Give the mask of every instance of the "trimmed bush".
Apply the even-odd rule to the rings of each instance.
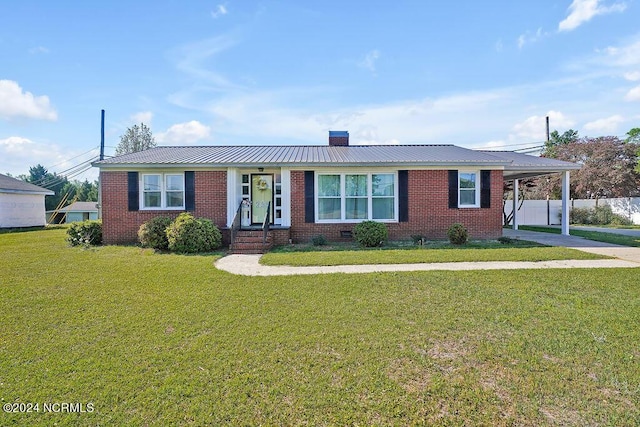
[[[453,223],[449,228],[447,233],[449,240],[452,244],[459,245],[466,243],[468,239],[468,232],[466,228],[462,224],[458,223]]]
[[[364,221],[354,226],[353,234],[356,241],[361,245],[365,247],[376,247],[384,245],[388,238],[387,226],[383,223],[372,221]]]
[[[598,206],[594,208],[572,208],[570,212],[570,223],[573,224],[598,225],[630,225],[633,223],[629,219],[621,215],[614,213],[609,205],[605,205],[601,206]]]
[[[315,235],[311,238],[311,242],[313,246],[323,246],[327,244],[327,240],[325,236],[321,234],[317,234],[319,235]]]
[[[172,218],[159,216],[160,217],[155,217],[147,221],[141,225],[138,231],[138,237],[140,242],[143,247],[147,247],[159,250],[168,250],[168,238],[167,240],[166,230],[172,222]]]
[[[100,220],[88,220],[81,222],[74,222],[67,230],[67,241],[73,246],[83,245],[87,246],[92,245],[100,245],[102,242],[102,224]]]
[[[220,232],[213,222],[207,219],[201,218],[196,219],[189,213],[181,213],[166,229],[168,244],[168,249],[180,253],[189,253],[208,252],[220,247],[222,241],[222,237]]]

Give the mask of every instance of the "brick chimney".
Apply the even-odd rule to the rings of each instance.
[[[348,131],[329,131],[329,146],[349,146],[349,135]]]

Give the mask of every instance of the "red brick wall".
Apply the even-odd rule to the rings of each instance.
[[[164,216],[175,217],[184,211],[167,210],[137,211],[128,212],[127,172],[101,172],[102,200],[103,240],[105,244],[133,243],[137,241],[137,232],[141,224],[150,219],[157,216]],[[227,195],[226,197],[227,177],[226,171],[195,171],[195,207],[194,216],[211,219],[220,228],[226,227]]]
[[[421,235],[433,239],[446,239],[446,234],[450,225],[457,222],[461,223],[469,230],[470,238],[496,238],[502,236],[502,214],[503,176],[501,171],[495,170],[491,172],[491,208],[448,209],[448,170],[410,170],[408,177],[409,221],[400,223],[388,223],[389,239],[408,239],[412,235]],[[292,224],[290,236],[294,242],[305,242],[310,240],[313,235],[323,234],[330,240],[341,240],[341,231],[352,230],[355,224],[323,224],[305,223],[304,171],[291,171],[291,220]]]

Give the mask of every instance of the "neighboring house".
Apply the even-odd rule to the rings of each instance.
[[[98,220],[98,213],[97,202],[75,202],[56,211],[47,211],[48,223],[69,223],[90,220]]]
[[[54,195],[53,191],[1,174],[0,175],[0,228],[30,227],[39,226],[43,226],[46,224],[45,210],[45,195]]]
[[[240,214],[244,228],[260,227],[269,213],[273,243],[306,242],[314,235],[322,234],[330,241],[349,237],[354,225],[364,220],[386,222],[391,239],[407,239],[414,234],[436,239],[446,238],[448,227],[455,222],[464,224],[473,238],[496,238],[502,235],[503,181],[538,175],[562,172],[580,168],[576,164],[510,152],[475,151],[452,145],[395,145],[349,146],[348,132],[330,132],[327,146],[194,146],[160,147],[95,162],[100,171],[103,236],[105,243],[135,242],[140,224],[156,216],[174,216],[188,210],[196,216],[209,218],[221,228],[226,242],[230,239],[230,229]]]

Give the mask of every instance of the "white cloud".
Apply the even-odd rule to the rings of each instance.
[[[551,110],[547,114],[546,116],[541,116],[534,115],[529,117],[523,121],[514,125],[512,129],[513,133],[509,136],[511,140],[528,140],[528,142],[538,142],[546,140],[546,117],[548,115],[551,129],[567,129],[574,125],[573,121],[560,112]]]
[[[517,43],[520,50],[527,44],[532,44],[549,35],[548,33],[543,31],[542,28],[538,28],[535,33],[531,33],[528,31],[518,37]]]
[[[193,120],[189,122],[176,124],[168,128],[166,132],[159,133],[156,137],[159,143],[189,145],[209,137],[212,129],[208,126],[204,125],[198,121]]]
[[[623,12],[626,8],[626,3],[622,2],[613,4],[609,6],[602,5],[600,0],[573,0],[572,4],[569,7],[569,14],[564,20],[559,23],[558,30],[561,31],[570,31],[591,20],[594,16],[617,12]]]
[[[634,67],[640,64],[640,40],[637,40],[621,47],[607,47],[603,52],[606,57],[606,61],[607,65],[621,67],[632,66]]]
[[[216,19],[229,13],[227,9],[225,4],[218,4],[215,9],[216,10],[211,11],[211,14],[212,18]]]
[[[625,97],[625,100],[630,101],[640,101],[640,85],[629,90]]]
[[[0,173],[8,172],[15,176],[28,173],[29,167],[39,164],[49,167],[51,165],[57,165],[49,171],[51,172],[63,171],[97,153],[89,153],[82,158],[68,161],[79,153],[63,149],[59,145],[48,142],[35,141],[21,136],[11,136],[0,140],[0,157],[2,165],[2,169]],[[81,177],[95,175],[95,171],[91,170]]]
[[[6,152],[17,152],[21,151],[30,144],[33,144],[33,141],[29,140],[29,139],[17,136],[13,136],[5,139],[0,139],[0,147],[2,147],[2,150]]]
[[[54,108],[50,104],[48,96],[35,96],[29,92],[24,92],[17,82],[10,80],[0,80],[0,118],[8,119],[20,117],[49,120],[53,121],[57,120],[57,114]]]
[[[376,71],[376,62],[380,56],[380,52],[377,50],[372,50],[366,54],[362,60],[357,63],[359,67],[367,69],[373,73],[377,72]]]
[[[624,74],[624,78],[629,81],[636,81],[640,80],[640,71],[637,71],[633,72],[629,72]]]
[[[149,111],[143,111],[134,114],[130,117],[131,121],[137,124],[142,123],[143,123],[148,126],[150,126],[153,117],[153,113]]]
[[[618,125],[625,121],[623,117],[619,115],[614,115],[609,117],[595,120],[587,123],[583,126],[584,130],[591,132],[595,132],[601,134],[615,134],[617,131]]]
[[[241,89],[242,87],[230,81],[220,73],[215,70],[216,63],[214,59],[218,55],[231,48],[237,44],[237,39],[230,35],[222,35],[186,45],[172,52],[178,70],[185,72],[188,76],[198,81],[198,90],[224,91],[235,89]]]

